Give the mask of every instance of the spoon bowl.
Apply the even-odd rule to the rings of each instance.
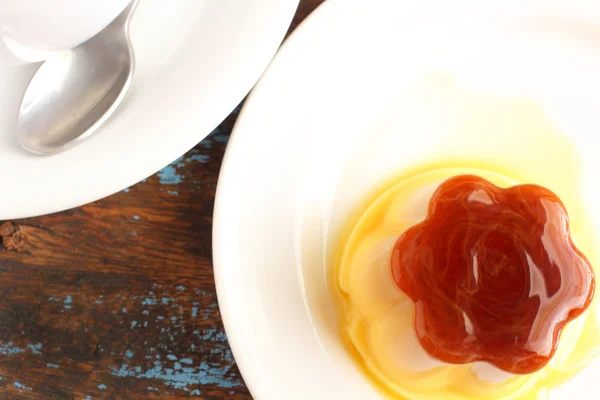
[[[116,110],[124,98],[132,82],[135,63],[134,55],[129,36],[129,22],[139,0],[133,0],[127,8],[109,25],[99,33],[84,43],[69,51],[62,52],[42,64],[28,85],[20,106],[17,119],[17,138],[23,148],[35,154],[46,155],[64,150],[82,141],[96,131]]]

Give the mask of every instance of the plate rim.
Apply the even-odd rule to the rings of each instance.
[[[50,196],[33,196],[35,191],[27,188],[33,183],[22,180],[22,185],[15,181],[14,191],[22,188],[24,193],[16,196],[6,196],[0,208],[0,219],[7,220],[30,218],[54,214],[83,206],[120,192],[155,174],[186,153],[209,135],[241,102],[260,78],[276,53],[288,30],[300,0],[260,0],[255,3],[265,8],[272,7],[272,12],[266,14],[259,22],[271,21],[246,43],[255,43],[252,57],[247,57],[247,51],[243,53],[247,67],[241,72],[228,68],[228,74],[221,81],[234,77],[231,84],[206,112],[201,123],[188,123],[177,121],[170,127],[183,130],[182,134],[170,136],[168,130],[162,137],[171,137],[168,148],[157,147],[147,140],[148,146],[139,152],[134,146],[128,149],[128,153],[141,153],[145,155],[126,159],[120,150],[118,158],[110,154],[103,159],[93,158],[99,166],[86,172],[79,172],[72,183],[67,183],[67,164],[71,165],[97,151],[105,151],[111,139],[98,146],[94,142],[100,135],[95,135],[79,145],[61,153],[42,157],[28,154],[18,146],[15,139],[13,144],[11,133],[6,133],[6,154],[23,153],[18,156],[18,165],[33,177],[40,169],[46,169],[42,176],[49,172],[57,177],[59,188]],[[122,135],[124,129],[131,131],[131,125],[127,128],[118,125],[130,118],[130,114],[120,114],[128,104],[140,101],[141,91],[136,85],[134,76],[133,85],[123,104],[108,123],[107,133]],[[182,99],[188,102],[191,94],[189,90],[179,99],[170,100],[173,110],[187,110],[191,105],[181,104]],[[219,57],[230,63],[239,50],[219,51]],[[157,78],[157,84],[149,89],[151,94],[164,85],[164,79]],[[169,111],[178,119],[182,116],[167,110],[163,115],[163,121],[169,120]],[[41,192],[47,191],[47,182],[39,178]],[[38,64],[22,67],[34,70]],[[245,23],[244,30],[256,25]],[[59,164],[51,158],[60,158]],[[211,92],[218,89],[212,84]],[[11,115],[7,115],[6,121],[10,121]],[[102,128],[97,134],[105,134]],[[134,122],[140,113],[136,112]],[[46,165],[45,159],[52,161]],[[104,164],[112,166],[106,169]],[[44,167],[50,165],[50,170]],[[195,80],[191,77],[184,79]]]
[[[220,263],[221,223],[223,211],[223,200],[225,196],[222,183],[226,178],[227,171],[231,167],[233,158],[231,148],[237,147],[236,133],[239,126],[239,122],[244,120],[248,112],[245,104],[250,103],[260,89],[263,77],[268,75],[273,66],[273,62],[279,53],[289,47],[295,37],[301,34],[320,11],[333,1],[325,0],[320,4],[292,31],[279,48],[273,59],[247,97],[244,105],[241,109],[232,131],[222,162],[217,184],[214,203],[212,235],[213,269],[217,299],[224,327],[228,342],[242,378],[252,397],[258,399],[263,399],[262,392],[256,379],[251,379],[251,372],[252,368],[245,356],[245,351],[241,345],[232,339],[230,333],[236,329],[233,319],[228,313],[226,303],[227,303],[224,284],[225,278],[223,268],[219,267]]]

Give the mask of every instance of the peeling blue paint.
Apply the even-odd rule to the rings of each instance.
[[[183,368],[182,371],[185,373],[192,373],[194,372],[194,368],[190,368],[186,367],[187,368]]]
[[[35,345],[28,344],[27,346],[33,354],[41,355],[42,354],[41,351],[42,345],[43,344],[39,343]]]
[[[134,215],[133,218],[134,220],[138,220],[141,218],[137,215]]]
[[[176,191],[170,191],[169,189],[168,194],[176,196],[177,196],[180,194]]]
[[[212,149],[213,147],[213,143],[210,137],[211,136],[209,136],[201,142],[200,143],[199,145],[203,148],[208,149]]]
[[[193,154],[188,157],[187,157],[185,161],[187,162],[194,161],[201,163],[206,163],[211,160],[209,155],[199,154]]]
[[[216,301],[211,300],[214,296],[214,292],[200,288],[170,282],[162,286],[155,283],[141,296],[123,296],[116,293],[106,297],[113,302],[117,298],[121,298],[122,303],[118,306],[106,310],[107,313],[121,311],[133,316],[136,307],[143,304],[142,315],[147,316],[137,321],[122,319],[121,323],[125,329],[128,322],[131,330],[144,329],[151,329],[159,341],[145,343],[142,349],[132,347],[112,350],[111,354],[115,359],[122,358],[122,363],[109,366],[109,372],[115,376],[125,376],[143,379],[159,379],[162,385],[167,386],[167,390],[160,389],[160,395],[167,395],[167,391],[182,390],[187,394],[200,393],[199,385],[215,385],[225,388],[237,387],[241,384],[231,372],[235,364],[227,343],[227,336],[216,327],[205,329],[191,329],[189,317],[201,318],[214,316],[218,311]],[[0,342],[0,355],[23,353],[40,354],[47,352],[46,345],[22,343],[22,348]],[[75,297],[62,296],[51,299],[61,308],[68,306],[74,307]],[[194,332],[194,336],[186,339],[187,355],[178,344],[182,335],[186,335],[186,330]],[[47,368],[62,368],[57,364],[46,363]],[[101,296],[96,295],[96,304],[104,304]],[[196,351],[204,355],[198,358],[192,357]],[[152,391],[159,391],[153,381],[151,385]],[[106,354],[110,351],[99,348],[100,353]],[[137,364],[136,359],[145,361]],[[190,301],[203,298],[202,301]]]
[[[155,305],[157,304],[157,300],[152,298],[147,298],[142,301],[142,305]]]
[[[229,136],[224,134],[218,134],[213,136],[213,140],[216,142],[223,144],[227,144],[229,139]]]
[[[219,331],[215,328],[212,328],[207,330],[200,335],[198,335],[199,338],[206,341],[206,340],[210,340],[223,342],[227,342],[227,338],[225,333]]]
[[[19,382],[14,382],[14,386],[20,389],[22,389],[30,391],[32,390],[32,388],[25,385]]]
[[[163,297],[161,300],[162,304],[166,305],[168,304],[176,301],[176,299],[174,298]]]
[[[204,342],[211,342],[218,343],[216,347],[210,348],[210,354],[219,360],[225,361],[228,365],[216,365],[210,362],[210,355],[207,361],[202,361],[199,365],[195,365],[194,359],[188,357],[179,359],[175,354],[169,353],[166,357],[166,361],[160,361],[160,354],[155,354],[154,367],[144,370],[139,366],[134,366],[123,363],[120,368],[114,367],[109,367],[110,372],[115,376],[124,377],[134,377],[140,379],[157,379],[163,381],[164,385],[191,393],[200,394],[193,385],[215,385],[225,388],[233,388],[241,385],[230,372],[234,365],[234,361],[228,346],[226,334],[216,328],[206,330],[194,329],[194,336]],[[167,344],[162,343],[156,348],[148,348],[146,358],[152,358],[148,355],[154,353],[159,349],[168,350]],[[190,343],[190,348],[194,350],[194,344]],[[164,328],[160,331],[164,333]]]
[[[112,374],[119,377],[134,377],[140,379],[155,379],[163,381],[165,385],[169,386],[176,389],[183,389],[189,385],[216,385],[220,387],[229,388],[240,386],[241,384],[232,379],[227,377],[231,367],[229,366],[221,367],[211,366],[206,363],[202,363],[199,367],[194,369],[185,371],[177,372],[170,368],[161,368],[161,366],[157,366],[144,372],[136,373],[129,365],[123,365],[118,369],[114,367],[109,368]]]
[[[106,390],[107,388],[107,386],[103,384],[100,384],[96,387],[101,390]]]
[[[175,185],[181,183],[183,179],[182,175],[178,173],[176,168],[181,161],[182,161],[183,157],[181,157],[176,160],[170,165],[164,168],[158,172],[158,176],[161,184],[168,185]]]
[[[189,162],[193,162],[206,163],[210,161],[210,156],[206,154],[201,154],[197,153],[197,150],[192,150],[190,155],[185,158],[183,156],[177,159],[157,173],[160,183],[164,185],[176,185],[180,183],[184,180],[184,176],[178,171],[179,168],[183,168]],[[213,140],[223,143],[226,143],[228,139],[226,135],[222,135],[210,136],[202,143],[202,147],[211,148]],[[178,191],[168,191],[169,194],[174,195],[178,195]]]
[[[198,288],[197,288],[194,290],[197,295],[202,296],[211,296],[211,292],[208,291],[204,289]]]
[[[8,356],[17,354],[25,352],[25,350],[24,349],[13,345],[13,342],[9,342],[5,345],[0,343],[0,355],[3,355]]]

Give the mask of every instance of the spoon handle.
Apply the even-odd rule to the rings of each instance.
[[[116,27],[123,27],[127,30],[130,21],[135,11],[140,0],[132,0],[129,4],[115,19],[110,25]]]

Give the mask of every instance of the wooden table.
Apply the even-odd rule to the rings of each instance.
[[[213,204],[218,174],[224,152],[239,106],[210,136],[185,155],[157,174],[120,193],[80,208],[41,218],[0,222],[0,399],[132,399],[197,397],[207,399],[247,399],[251,398],[237,369],[224,333],[215,293],[211,254],[211,237]],[[293,28],[324,0],[302,0],[293,24]]]

